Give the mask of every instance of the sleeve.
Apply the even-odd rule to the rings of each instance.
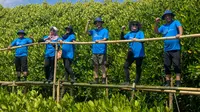
[[[109,37],[109,33],[107,29],[106,31],[105,29],[104,38],[108,39]]]
[[[124,32],[121,32],[120,37],[121,41],[122,40],[126,39],[124,37]]]
[[[10,46],[16,46],[17,39],[15,39],[15,40],[11,42]]]
[[[176,27],[182,26],[180,22],[181,21],[176,20],[175,23]]]
[[[138,39],[144,39],[144,33],[145,32],[141,31],[140,32]]]
[[[124,37],[124,39],[129,39],[129,33],[127,33]]]
[[[163,31],[163,25],[158,28],[159,33],[162,33]]]
[[[45,42],[45,40],[43,39],[47,38],[47,36],[43,36],[43,38],[41,38],[37,41],[40,42]]]
[[[27,44],[33,43],[35,41],[31,38],[27,38]]]
[[[92,34],[93,36],[93,30],[91,30],[89,32],[91,37]]]
[[[70,42],[73,42],[71,41],[76,40],[75,37],[75,35],[71,35],[70,38]]]

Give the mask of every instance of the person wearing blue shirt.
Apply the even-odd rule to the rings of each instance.
[[[72,44],[62,44],[62,56],[61,56],[63,59],[63,61],[66,73],[66,81],[68,81],[68,74],[70,74],[71,83],[74,83],[75,81],[75,76],[72,70],[72,69],[71,65],[74,58],[75,46]],[[66,42],[75,42],[75,32],[74,34],[72,26],[69,25],[69,26],[65,28],[66,32],[66,34],[62,36],[62,40],[60,41],[61,43]]]
[[[54,70],[55,56],[55,50],[56,52],[55,44],[48,43],[50,44],[46,44],[45,53],[45,62],[44,66],[45,72],[45,83],[47,80],[49,84],[53,79]],[[38,41],[40,42],[56,42],[60,41],[60,39],[58,35],[57,36],[58,29],[54,26],[50,28],[50,34],[48,36],[44,36],[43,38]]]
[[[172,62],[174,67],[174,71],[176,74],[176,86],[179,87],[181,83],[180,81],[181,77],[181,66],[180,64],[181,56],[180,54],[181,46],[179,37],[183,34],[183,29],[181,23],[177,20],[175,20],[173,19],[175,15],[172,11],[168,10],[166,10],[162,16],[162,20],[165,20],[166,22],[165,24],[159,27],[158,28],[159,21],[160,23],[160,18],[156,18],[156,24],[154,29],[155,33],[164,35],[162,36],[165,37],[170,37],[174,36],[178,39],[169,40],[165,40],[164,43],[164,65],[166,77],[166,86],[170,86],[171,78],[171,68]]]
[[[26,46],[18,48],[15,51],[15,63],[17,75],[17,81],[20,81],[21,73],[22,72],[23,72],[24,78],[23,82],[24,81],[28,80],[27,79],[28,69],[27,59],[28,53],[28,47]],[[19,30],[17,33],[19,37],[12,42],[8,47],[8,49],[9,49],[14,46],[19,46],[33,43],[33,41],[32,37],[28,38],[24,37],[26,34],[23,30]]]
[[[135,60],[136,62],[136,77],[134,82],[136,83],[134,84],[138,84],[141,76],[142,68],[141,69],[143,59],[145,55],[144,46],[142,42],[130,42],[129,45],[129,49],[128,51],[126,60],[124,64],[125,80],[126,81],[122,84],[129,85],[130,83],[130,76],[129,69],[131,65]],[[134,40],[132,41],[139,39],[144,39],[144,35],[143,31],[139,30],[141,29],[141,24],[137,21],[133,21],[129,22],[129,28],[130,32],[128,32],[125,36],[124,33],[125,26],[122,26],[121,39],[124,40],[124,39],[129,40]]]
[[[102,68],[102,83],[105,84],[106,82],[106,58],[107,44],[93,44],[92,47],[92,51],[93,55],[92,57],[94,68],[94,82],[91,83],[99,83],[98,73],[100,65]],[[91,29],[93,30],[88,31],[88,27],[90,22],[89,20],[86,26],[85,31],[85,32],[89,34],[91,37],[92,35],[92,41],[97,43],[101,41],[105,41],[108,40],[109,36],[109,33],[107,29],[102,26],[104,22],[100,17],[99,17],[95,19],[94,24],[96,25],[96,29]]]

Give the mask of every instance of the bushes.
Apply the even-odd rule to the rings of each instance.
[[[165,9],[170,9],[176,14],[175,19],[179,19],[182,24],[184,29],[184,34],[188,34],[199,33],[200,29],[198,16],[200,16],[199,8],[200,10],[200,2],[197,0],[181,0],[177,1],[171,0],[142,0],[135,2],[131,2],[128,0],[123,3],[114,2],[98,3],[94,2],[78,3],[74,4],[66,3],[59,3],[53,6],[45,3],[40,5],[34,5],[20,6],[12,9],[0,7],[0,33],[1,39],[0,47],[2,48],[7,47],[12,40],[17,37],[16,32],[20,29],[25,29],[28,35],[33,35],[36,40],[49,33],[49,26],[55,26],[59,28],[60,35],[64,34],[64,27],[70,24],[73,26],[76,33],[77,41],[91,41],[91,37],[87,36],[84,32],[85,25],[88,19],[93,19],[98,16],[101,16],[105,22],[104,26],[110,30],[110,40],[115,40],[119,39],[120,33],[120,29],[122,25],[127,25],[129,20],[137,20],[141,21],[145,35],[145,38],[162,36],[154,34],[153,29],[154,23],[154,19],[161,16]],[[182,48],[182,76],[183,82],[182,86],[186,86],[199,87],[200,83],[200,75],[199,70],[200,62],[199,58],[200,48],[200,42],[198,38],[192,38],[190,39],[185,39],[181,40]],[[163,68],[163,61],[162,57],[163,51],[163,41],[155,41],[153,42],[145,42],[146,57],[143,64],[143,70],[141,80],[141,84],[146,85],[162,85],[163,75],[164,77]],[[118,84],[124,80],[123,63],[124,63],[128,45],[123,43],[124,44],[108,44],[108,60],[109,66],[108,71],[109,79],[109,83]],[[93,78],[91,62],[91,49],[89,45],[76,45],[76,54],[73,65],[73,69],[78,78],[77,82],[87,82]],[[40,81],[44,76],[43,68],[44,52],[44,46],[35,46],[29,48],[29,55],[28,59],[29,63],[29,75],[28,80]],[[1,71],[0,80],[15,80],[15,68],[13,62],[14,59],[13,52],[8,51],[0,53],[0,73]],[[192,98],[185,96],[180,96],[180,104],[183,108],[188,103],[187,107],[182,109],[187,112],[187,108],[197,109],[199,108],[194,105],[199,105],[199,97],[195,96]],[[58,62],[57,78],[61,79],[64,73],[64,69],[61,61]],[[77,95],[84,97],[88,89],[83,89],[77,88]],[[135,63],[131,68],[131,79],[135,79]],[[158,94],[149,94],[153,96],[146,99],[150,101],[155,101],[154,99]],[[99,93],[95,98],[92,92],[90,99],[98,98],[102,96]],[[159,99],[164,99],[166,95],[159,95]],[[90,28],[94,27],[92,24]],[[191,102],[198,102],[196,103],[189,103]],[[117,91],[113,91],[114,94]]]

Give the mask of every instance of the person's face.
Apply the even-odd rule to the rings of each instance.
[[[172,20],[172,15],[170,14],[166,14],[165,17],[164,17],[167,22],[171,22]]]
[[[70,29],[68,27],[66,30],[67,35],[69,32],[70,34]]]
[[[131,25],[131,31],[137,31],[138,29],[138,25],[134,24],[135,25]]]
[[[24,37],[24,34],[19,34],[19,37],[22,38]]]
[[[103,23],[99,21],[97,21],[95,25],[96,25],[97,28],[101,28]]]
[[[53,31],[50,31],[50,35],[55,35],[55,31],[51,30]]]

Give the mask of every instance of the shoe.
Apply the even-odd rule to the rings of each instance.
[[[106,78],[102,78],[102,84],[106,84]]]
[[[181,84],[180,80],[176,80],[176,87],[180,87],[181,85]]]

